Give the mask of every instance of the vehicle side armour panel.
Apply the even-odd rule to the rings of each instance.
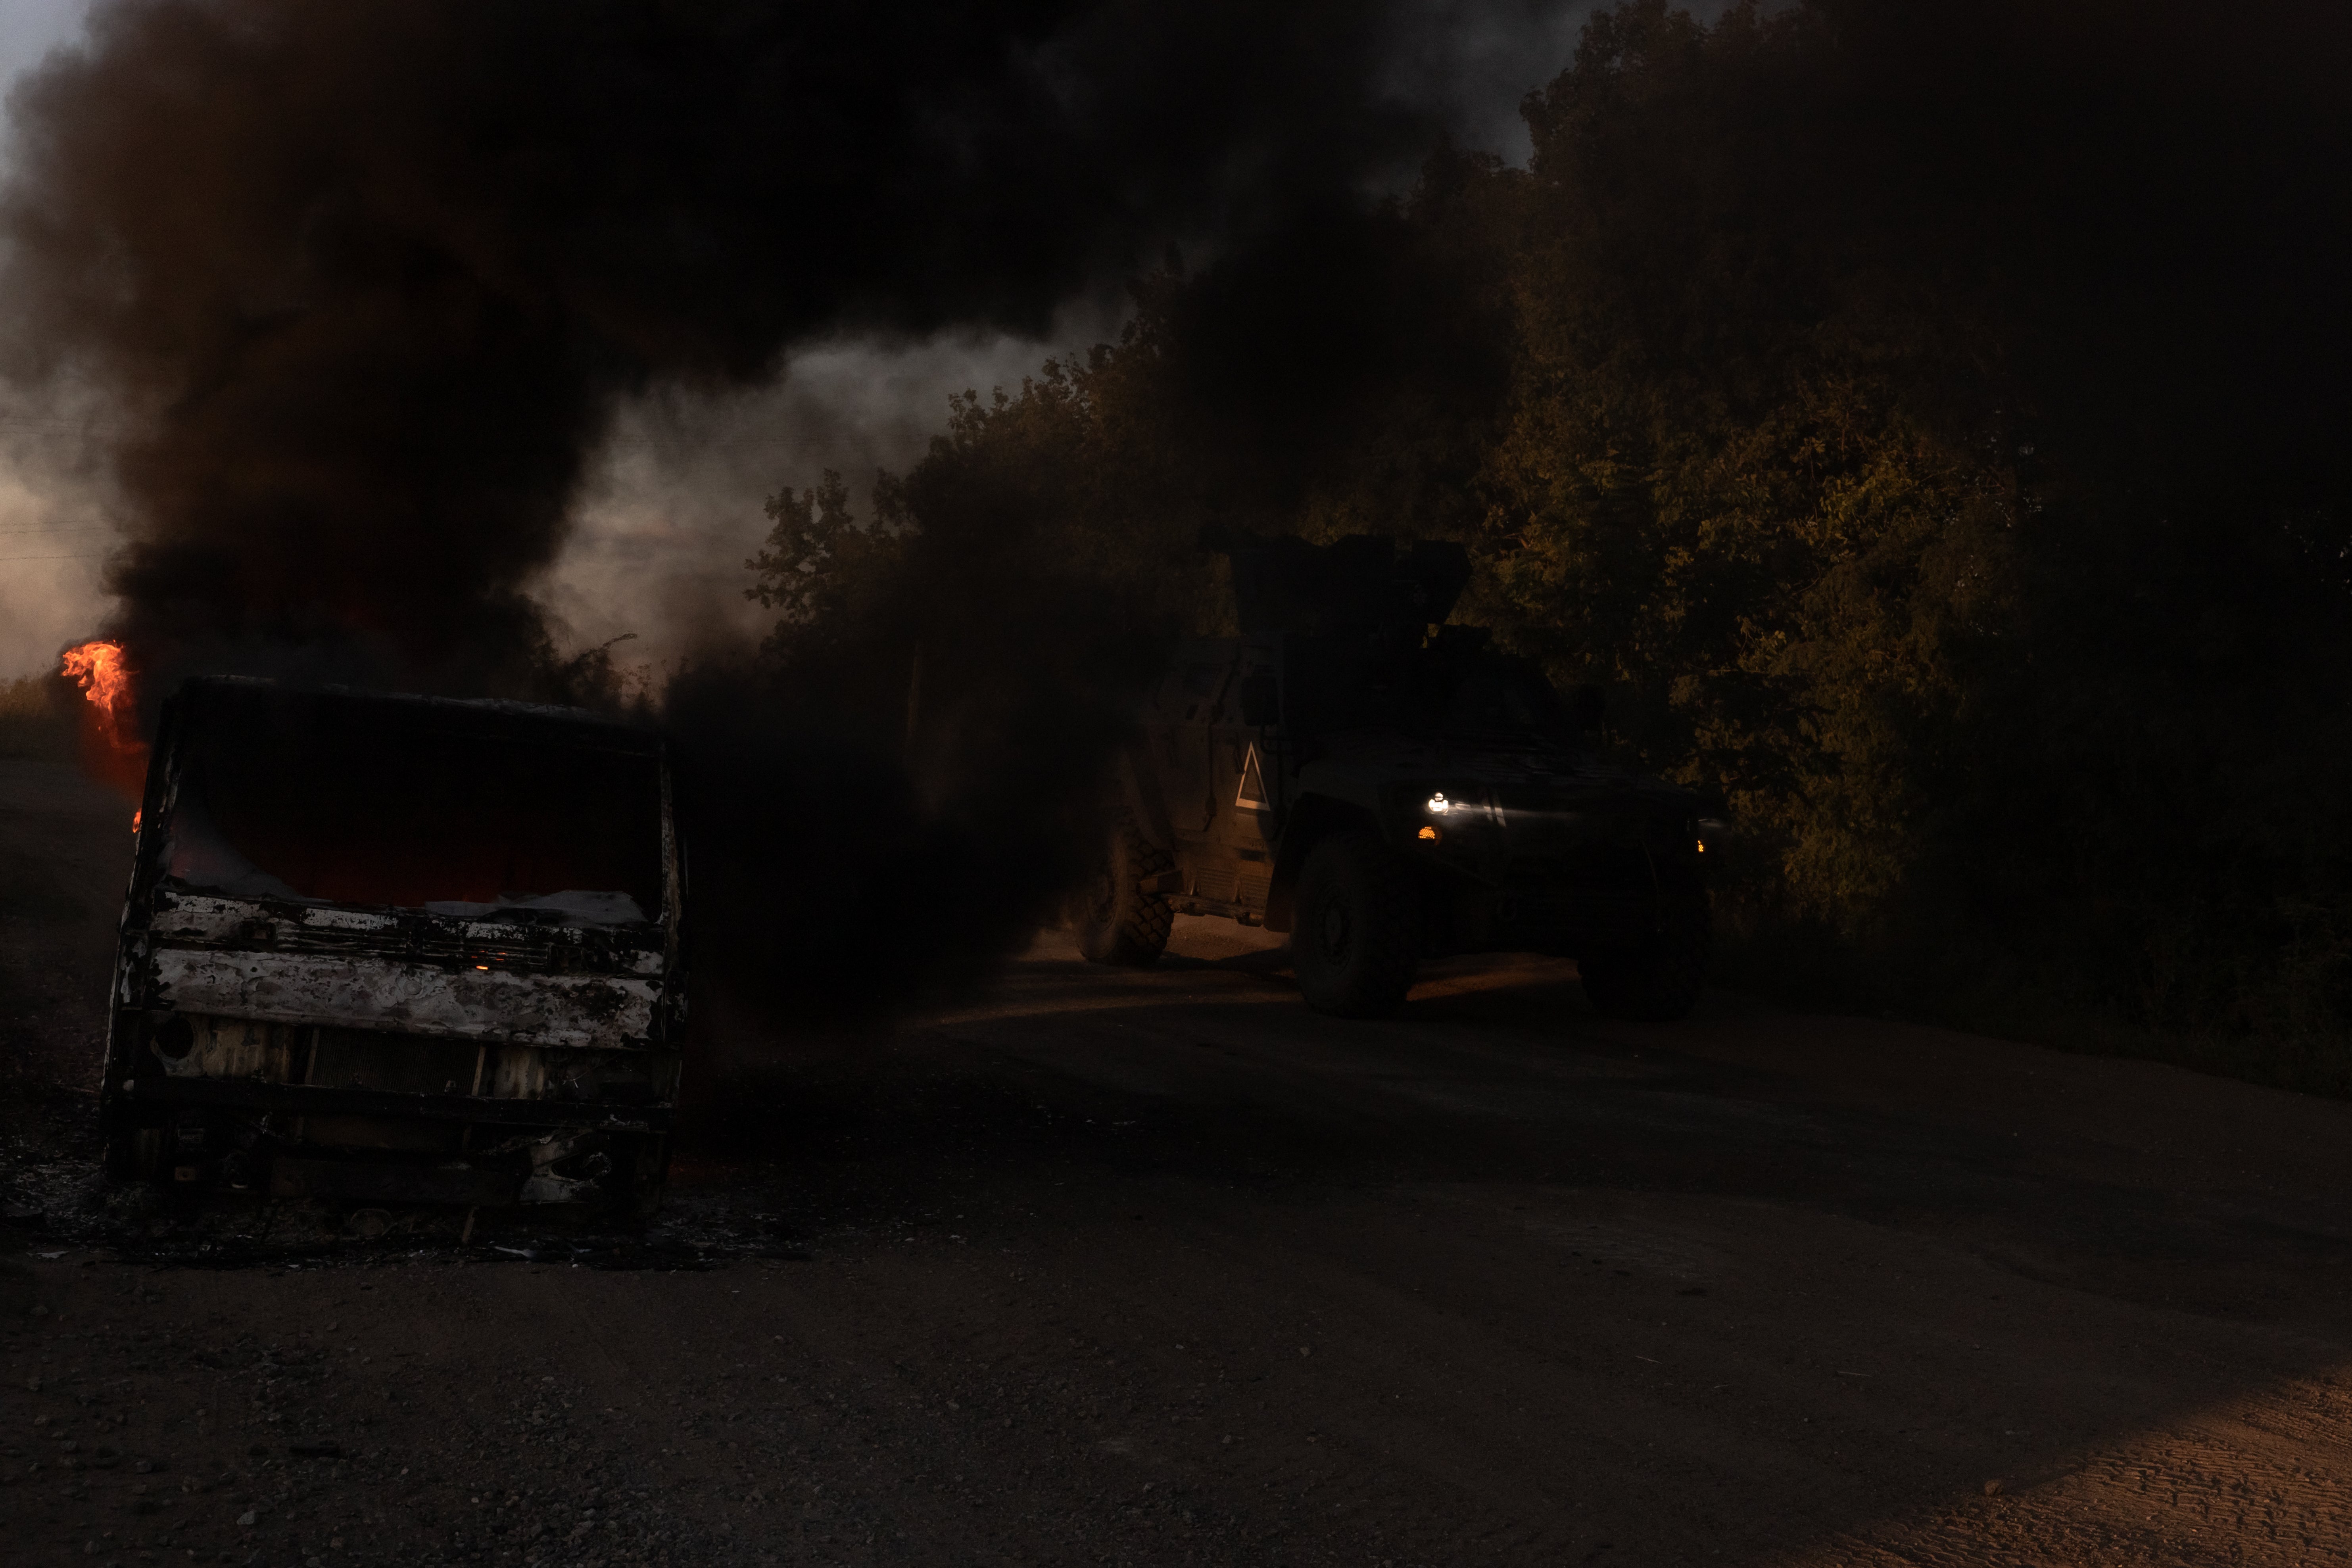
[[[1311,796],[1354,805],[1377,819],[1382,805],[1376,779],[1363,769],[1325,761],[1308,762],[1297,770],[1297,789],[1302,798]]]
[[[1158,848],[1172,852],[1176,845],[1154,769],[1137,765],[1132,752],[1121,757],[1118,769],[1122,795],[1131,822],[1144,837]]]

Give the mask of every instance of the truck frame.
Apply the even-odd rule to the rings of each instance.
[[[683,876],[662,739],[575,710],[281,686],[258,679],[190,679],[166,703],[150,765],[115,973],[100,1110],[111,1173],[216,1203],[310,1200],[333,1210],[517,1209],[643,1218],[659,1202],[684,1031]]]

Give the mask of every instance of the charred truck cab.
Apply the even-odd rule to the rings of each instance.
[[[341,1209],[553,1205],[536,1212],[642,1217],[659,1201],[684,1023],[680,859],[660,738],[572,710],[290,688],[242,679],[189,680],[166,704],[145,787],[134,869],[121,931],[100,1103],[111,1173],[223,1200],[308,1199]]]
[[[1461,546],[1423,542],[1402,555],[1389,538],[1356,535],[1328,546],[1213,535],[1203,542],[1231,557],[1242,636],[1185,644],[1120,763],[1111,826],[1073,912],[1083,952],[1097,963],[1149,963],[1160,955],[1174,912],[1222,916],[1289,933],[1297,979],[1309,1004],[1338,1015],[1386,1015],[1401,1006],[1422,958],[1481,951],[1531,951],[1576,957],[1590,1000],[1605,1015],[1664,1020],[1686,1014],[1701,990],[1709,950],[1708,901],[1700,873],[1709,820],[1692,792],[1603,763],[1594,747],[1598,701],[1563,702],[1533,664],[1492,651],[1485,629],[1443,625],[1469,576]]]

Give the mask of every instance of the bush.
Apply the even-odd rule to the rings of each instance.
[[[77,699],[71,688],[56,677],[29,677],[0,683],[0,757],[64,761],[73,756],[78,718]]]

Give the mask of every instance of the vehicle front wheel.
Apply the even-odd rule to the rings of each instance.
[[[1581,984],[1594,1010],[1604,1017],[1670,1022],[1688,1016],[1703,987],[1712,944],[1706,910],[1701,905],[1679,912],[1659,930],[1625,943],[1607,946],[1578,958]]]
[[[1306,1000],[1318,1011],[1346,1016],[1390,1016],[1402,1009],[1420,956],[1412,884],[1408,868],[1372,835],[1350,833],[1329,837],[1311,849],[1298,881],[1291,941],[1296,974]]]
[[[1082,955],[1091,963],[1139,967],[1153,964],[1165,949],[1172,923],[1172,910],[1163,893],[1142,891],[1144,883],[1173,868],[1171,858],[1122,820],[1109,830],[1073,901],[1071,914]]]

